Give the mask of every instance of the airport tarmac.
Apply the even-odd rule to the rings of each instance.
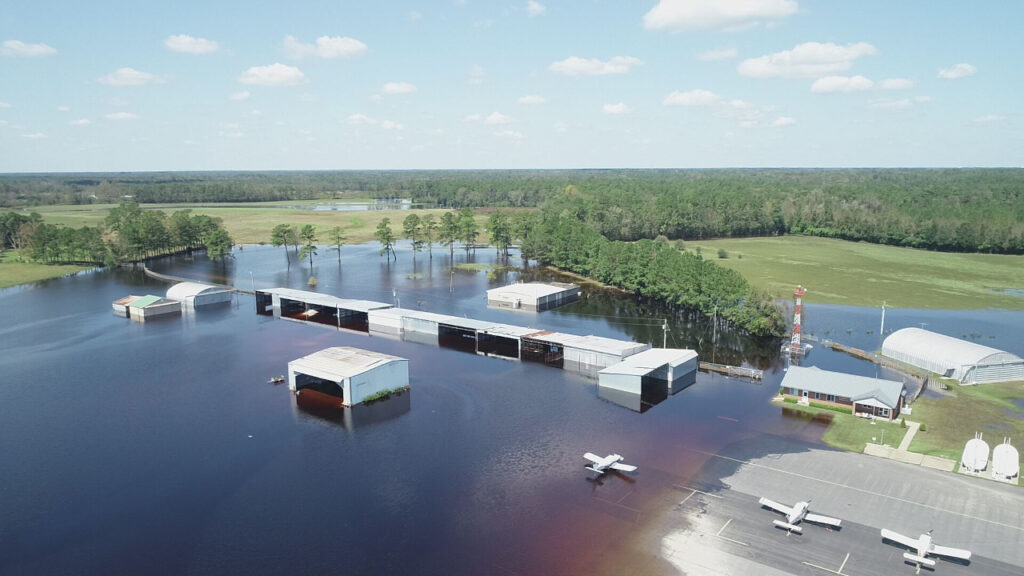
[[[627,507],[636,505],[637,521],[644,535],[641,547],[647,554],[634,555],[634,574],[738,575],[826,575],[853,576],[914,574],[917,566],[903,561],[904,548],[895,543],[883,542],[879,531],[884,527],[914,538],[932,529],[936,544],[972,550],[972,560],[964,565],[938,558],[935,567],[921,567],[924,574],[1019,576],[1024,572],[1024,489],[859,454],[799,445],[790,439],[761,437],[755,442],[735,444],[710,455],[700,471],[686,480],[642,465],[633,485],[608,477],[602,487],[602,506],[616,505],[624,519],[629,514]],[[758,504],[761,496],[789,505],[810,499],[812,512],[843,519],[839,531],[803,522],[803,533],[789,535],[772,522],[785,517]],[[634,497],[638,483],[648,481],[673,482],[670,495],[658,499],[664,513],[653,515],[654,502],[638,502]],[[779,442],[779,453],[763,457],[766,443]]]
[[[816,448],[748,459],[739,445],[712,455],[692,484],[676,486],[681,498],[670,514],[678,523],[663,522],[662,556],[685,574],[836,574],[849,576],[914,573],[917,567],[903,561],[903,547],[882,541],[879,530],[884,527],[914,538],[931,529],[937,544],[972,550],[973,556],[967,565],[939,559],[933,569],[922,567],[922,572],[949,574],[1019,575],[1024,572],[1024,490],[864,455]],[[757,504],[761,496],[789,505],[811,499],[811,511],[843,519],[840,531],[805,523],[803,534],[789,534],[771,523],[783,516]]]

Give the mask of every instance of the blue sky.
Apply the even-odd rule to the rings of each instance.
[[[351,2],[347,1],[267,2],[69,2],[2,0],[0,15],[0,172],[200,170],[738,167],[1017,166],[1024,164],[1024,131],[1021,126],[1024,3],[1013,1],[933,1],[692,0]]]

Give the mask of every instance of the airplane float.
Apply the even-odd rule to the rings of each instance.
[[[787,536],[792,532],[802,533],[802,528],[798,525],[801,521],[805,520],[812,523],[823,524],[836,528],[840,527],[841,520],[823,515],[815,514],[809,512],[809,501],[797,502],[792,508],[763,497],[759,499],[759,504],[786,515],[786,521],[774,520],[773,524],[780,528],[787,529]]]
[[[591,465],[585,467],[590,470],[599,474],[603,474],[609,470],[631,473],[636,470],[637,466],[630,465],[622,463],[623,457],[617,454],[612,454],[602,458],[588,452],[584,454],[584,458],[590,461]]]
[[[935,566],[936,562],[928,557],[929,555],[946,557],[969,561],[971,557],[971,552],[966,550],[935,545],[931,535],[931,530],[915,539],[903,535],[883,528],[881,534],[883,540],[889,540],[900,544],[914,550],[916,554],[907,552],[903,554],[904,559],[917,564],[917,573],[920,573],[921,565]]]

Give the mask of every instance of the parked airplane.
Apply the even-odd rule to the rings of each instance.
[[[616,454],[612,454],[602,458],[588,452],[584,454],[584,458],[590,461],[592,465],[585,467],[589,470],[602,474],[609,470],[613,470],[623,472],[632,472],[636,470],[636,466],[621,463],[624,458],[620,455]]]
[[[932,539],[931,530],[915,539],[903,535],[883,528],[881,534],[883,540],[891,540],[916,551],[916,555],[906,552],[902,555],[906,560],[916,563],[918,574],[922,565],[935,566],[936,562],[926,557],[930,555],[948,557],[968,561],[971,557],[971,552],[966,550],[935,545]]]
[[[802,528],[796,525],[805,520],[809,522],[828,525],[834,527],[840,527],[841,520],[834,518],[816,514],[809,513],[809,501],[805,501],[797,502],[792,508],[765,498],[760,498],[758,503],[786,515],[786,521],[774,520],[773,524],[778,527],[783,528],[787,530],[787,534],[794,531],[798,533],[802,533]]]

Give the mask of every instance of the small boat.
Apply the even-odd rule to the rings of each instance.
[[[283,375],[278,375],[280,376],[273,377],[268,380],[269,385],[270,384],[278,384],[283,383],[285,379]]]

